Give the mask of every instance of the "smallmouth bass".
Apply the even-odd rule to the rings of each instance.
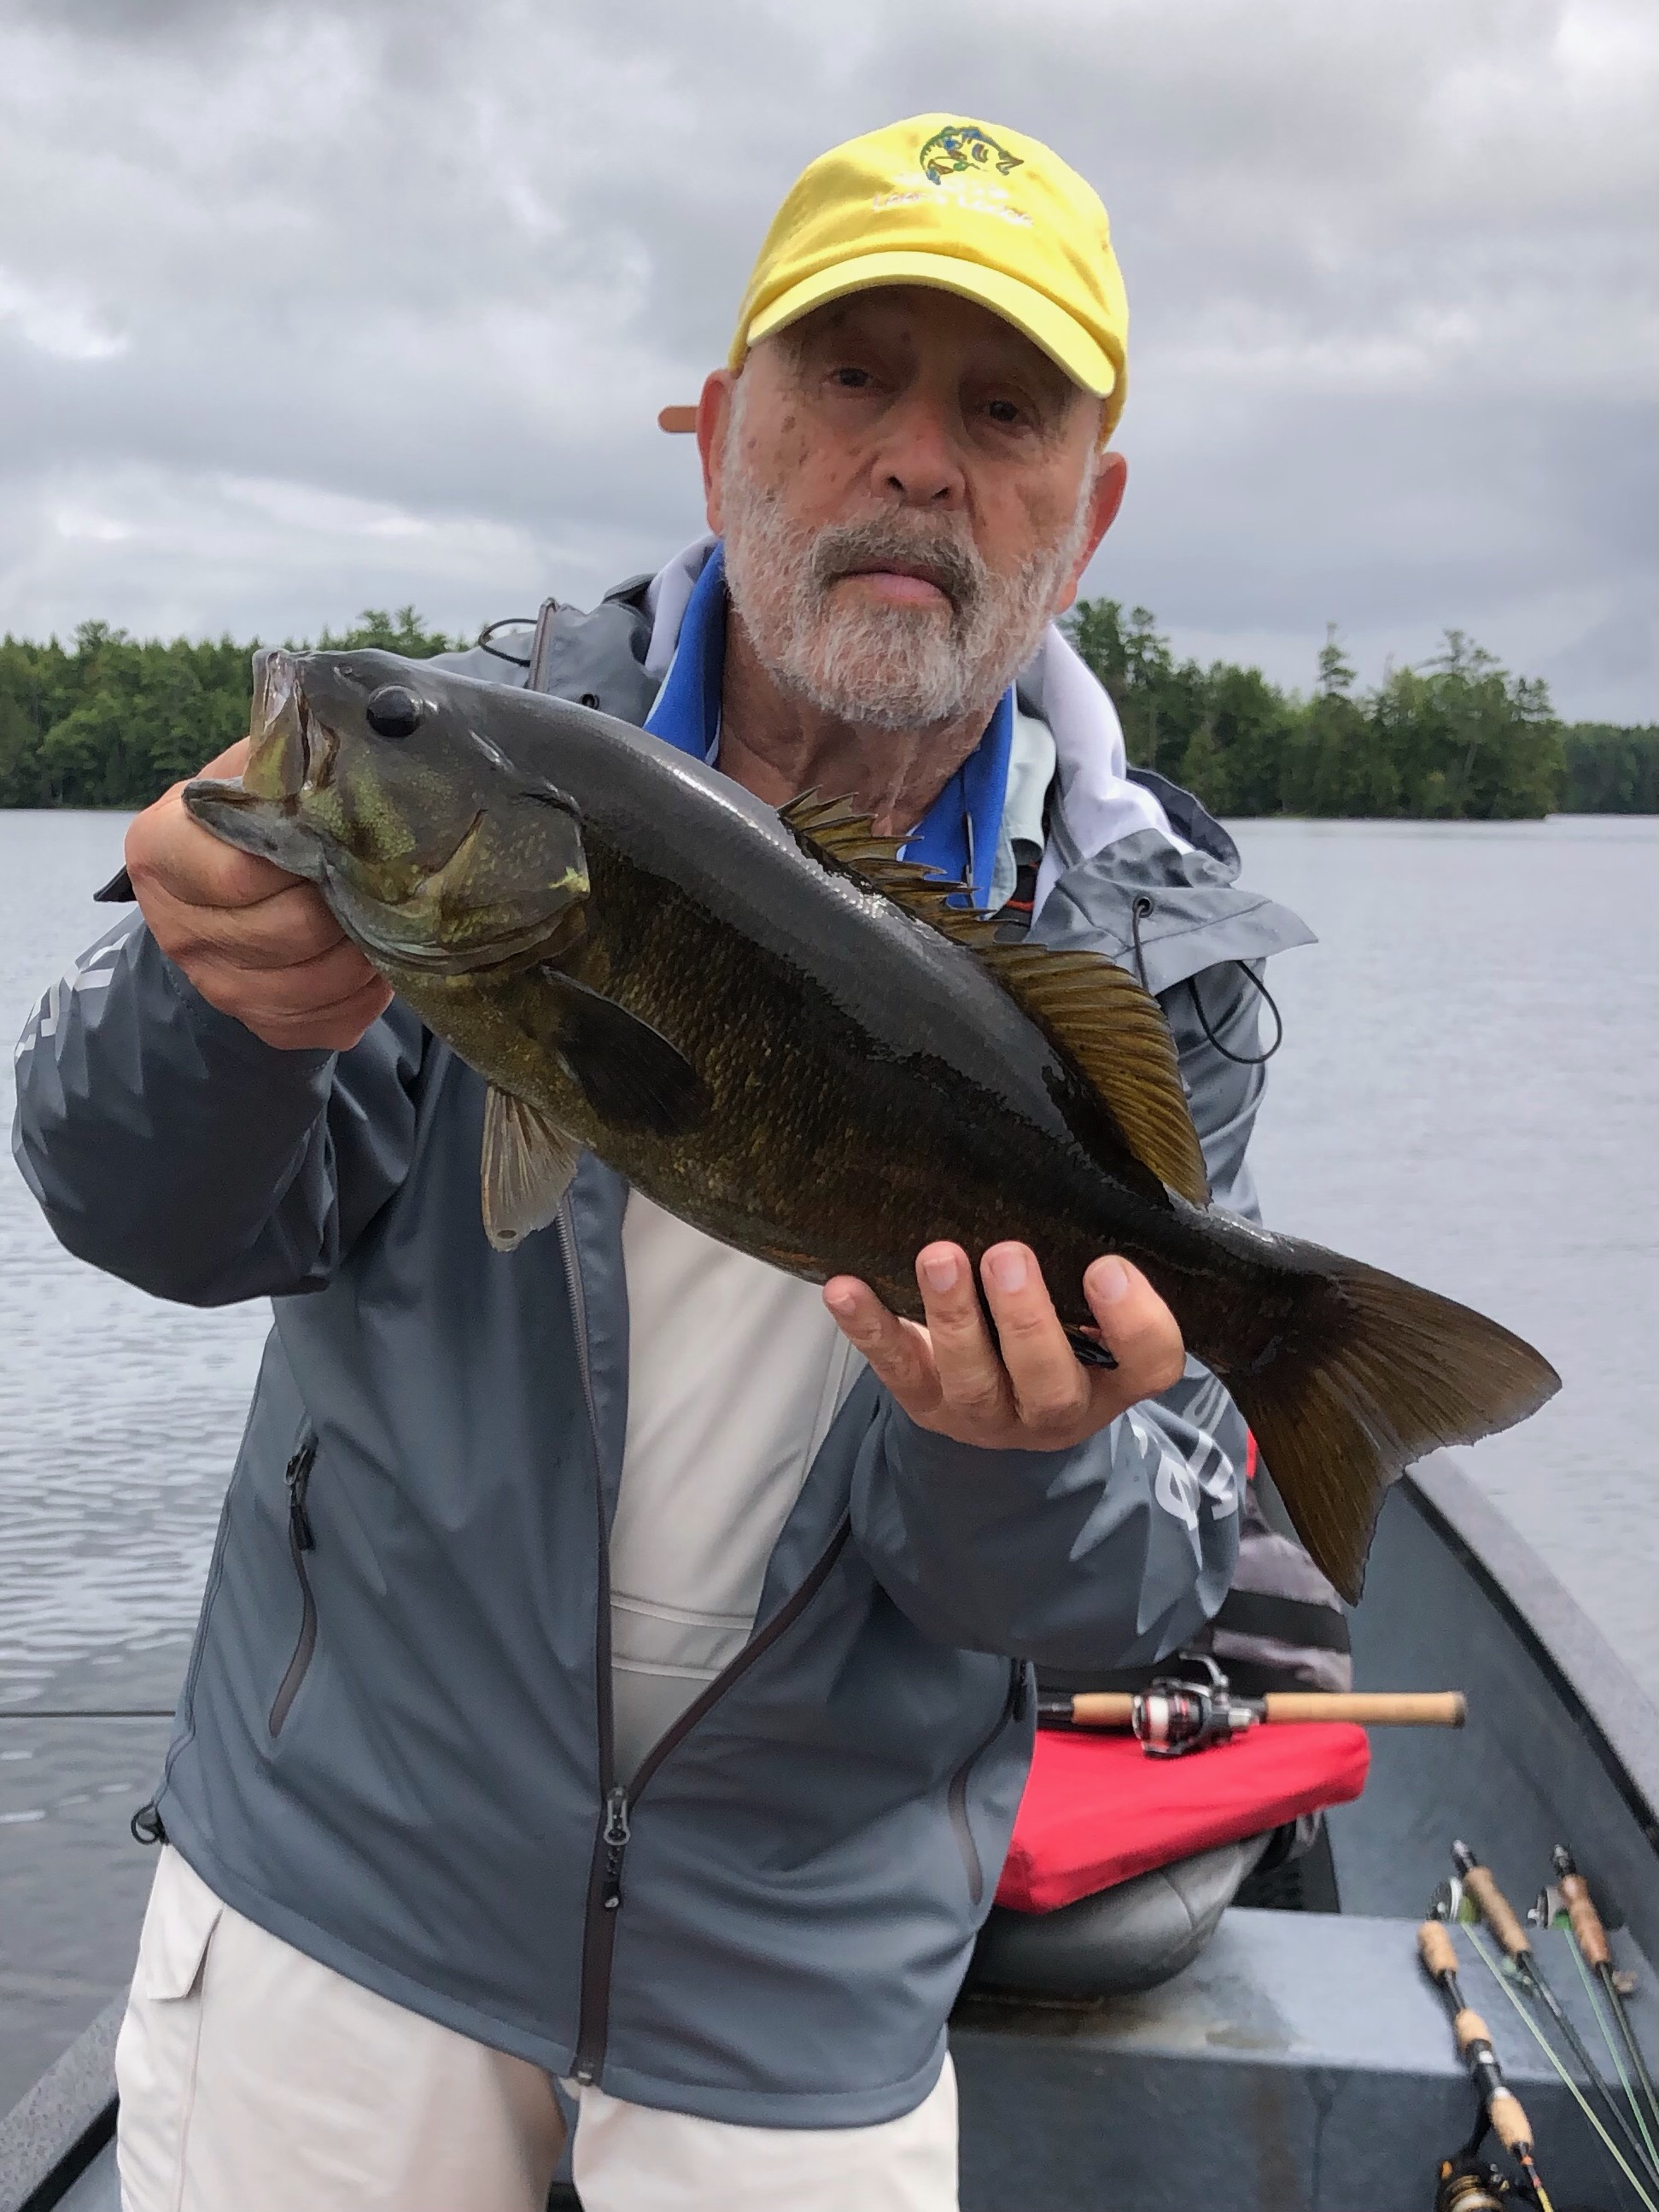
[[[802,798],[780,811],[645,732],[572,704],[369,652],[258,655],[250,760],[240,785],[199,780],[185,787],[189,811],[219,837],[311,881],[380,975],[489,1085],[481,1166],[484,1230],[504,1251],[551,1220],[582,1151],[589,1148],[659,1205],[718,1240],[809,1280],[858,1275],[896,1313],[921,1318],[914,1256],[937,1238],[979,1254],[1004,1238],[1030,1244],[1080,1357],[1093,1352],[1081,1276],[1104,1250],[1134,1261],[1174,1311],[1189,1350],[1222,1380],[1250,1423],[1289,1513],[1317,1564],[1353,1602],[1385,1490],[1404,1466],[1439,1445],[1470,1443],[1529,1415],[1559,1384],[1534,1350],[1488,1319],[1395,1277],[1212,1208],[1170,1035],[1157,1002],[1103,956],[997,942],[994,925],[948,902],[949,885],[903,861],[848,804]]]

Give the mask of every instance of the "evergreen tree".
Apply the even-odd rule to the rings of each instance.
[[[1441,650],[1420,668],[1389,668],[1376,688],[1362,694],[1334,624],[1328,625],[1308,696],[1276,687],[1257,670],[1179,659],[1147,609],[1100,599],[1079,603],[1064,623],[1078,650],[1117,702],[1130,761],[1184,784],[1215,812],[1494,819],[1571,811],[1659,812],[1659,730],[1583,724],[1562,732],[1543,684],[1510,674],[1461,631],[1448,631]],[[0,642],[0,806],[139,806],[191,773],[247,729],[253,644],[233,640],[140,641],[102,622],[79,627],[71,648],[7,636]],[[342,632],[324,631],[322,649],[375,647],[419,659],[459,645],[408,607],[366,610]]]

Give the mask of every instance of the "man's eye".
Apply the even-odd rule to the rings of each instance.
[[[831,372],[830,381],[842,388],[852,390],[866,388],[872,381],[869,372],[862,368],[843,365]]]
[[[1007,399],[994,399],[989,403],[988,411],[993,421],[1003,426],[1016,426],[1024,419],[1023,411],[1017,402]]]

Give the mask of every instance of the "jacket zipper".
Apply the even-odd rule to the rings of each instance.
[[[578,2083],[587,2087],[597,2081],[605,2060],[608,2033],[611,1968],[617,1918],[623,1900],[623,1874],[632,1813],[643,1790],[669,1756],[726,1693],[801,1616],[828,1578],[850,1534],[850,1516],[843,1516],[820,1555],[795,1591],[650,1749],[629,1787],[617,1784],[607,1766],[605,1811],[593,1858],[584,1937],[580,2027],[572,2073]],[[608,1674],[601,1693],[609,1703]]]
[[[573,2071],[583,2083],[596,2080],[598,2062],[584,2072],[582,2057],[589,2044],[587,2024],[602,2008],[607,2011],[611,1936],[607,1933],[621,1899],[621,1877],[629,1832],[627,1794],[616,1784],[614,1771],[614,1719],[612,1711],[608,1541],[604,1501],[603,1453],[591,1368],[585,1293],[576,1249],[573,1210],[567,1194],[558,1208],[557,1219],[583,1400],[594,1453],[599,1594],[595,1632],[596,1723],[602,1814],[592,1856],[585,1913],[577,2049]]]
[[[271,1707],[267,1725],[272,1736],[279,1735],[312,1662],[318,1636],[318,1615],[314,1596],[304,1556],[315,1547],[314,1534],[307,1508],[307,1494],[318,1448],[314,1436],[307,1436],[289,1460],[284,1477],[289,1498],[288,1523],[289,1549],[302,1596],[301,1626],[295,1650]]]
[[[1024,1661],[1012,1660],[1009,1690],[994,1729],[980,1741],[952,1775],[947,1791],[947,1810],[964,1864],[971,1904],[976,1910],[983,1900],[985,1883],[983,1865],[967,1814],[967,1789],[973,1769],[1011,1723],[1023,1717],[1029,1698],[1029,1673]]]

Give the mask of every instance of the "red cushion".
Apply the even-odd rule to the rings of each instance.
[[[1026,1913],[1052,1911],[1175,1860],[1276,1827],[1302,1814],[1358,1797],[1365,1785],[1370,1748],[1364,1729],[1346,1723],[1261,1725],[1231,1744],[1174,1759],[1148,1758],[1133,1736],[1039,1730],[1034,1760],[997,1893],[997,1903]]]

